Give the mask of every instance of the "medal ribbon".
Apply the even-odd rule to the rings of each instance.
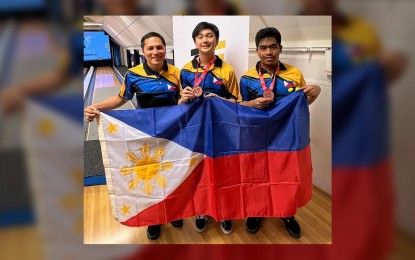
[[[265,92],[267,88],[266,84],[264,80],[264,78],[261,71],[261,64],[259,64],[259,68],[258,73],[260,80],[261,86],[264,92]],[[275,72],[274,76],[269,89],[272,91],[274,87],[275,81],[276,78],[279,71],[279,63],[278,65]]]
[[[214,61],[216,57],[212,57],[214,58],[212,59],[204,70],[199,79],[198,72],[198,67],[196,72],[195,75],[195,82],[194,86],[199,86],[199,85],[206,75]]]

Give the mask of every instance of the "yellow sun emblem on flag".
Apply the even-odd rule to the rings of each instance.
[[[154,191],[153,178],[159,187],[166,187],[166,178],[160,173],[163,171],[168,172],[173,166],[172,162],[166,161],[162,161],[165,154],[165,147],[157,147],[152,154],[152,148],[145,143],[139,150],[141,155],[140,158],[133,152],[126,152],[127,159],[131,161],[135,165],[131,166],[125,166],[119,171],[123,176],[127,176],[135,174],[135,177],[128,182],[128,189],[132,190],[137,188],[141,181],[143,181],[143,192],[149,195]]]

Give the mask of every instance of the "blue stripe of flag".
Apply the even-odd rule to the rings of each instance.
[[[389,153],[388,126],[388,108],[386,82],[382,68],[377,62],[372,62],[335,76],[333,82],[333,139],[333,166],[357,167],[373,165],[387,158]]]
[[[254,109],[225,101],[218,98],[201,98],[190,104],[186,104],[169,107],[154,108],[134,110],[122,110],[102,111],[151,136],[168,139],[195,152],[202,153],[214,158],[220,156],[261,151],[297,151],[305,148],[309,143],[309,113],[307,99],[301,90],[278,101],[276,105],[265,111]]]

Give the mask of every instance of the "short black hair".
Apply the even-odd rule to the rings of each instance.
[[[212,24],[213,23],[204,22],[200,22],[194,29],[192,33],[192,37],[195,42],[195,39],[203,30],[208,29],[212,30],[213,31],[215,35],[217,40],[219,40],[219,30],[216,25]]]
[[[278,44],[281,45],[281,35],[279,31],[276,28],[272,27],[267,27],[262,29],[257,32],[255,38],[256,48],[258,48],[259,43],[262,39],[267,38],[275,38]]]
[[[146,39],[153,37],[157,37],[161,39],[162,43],[164,46],[165,48],[166,46],[165,39],[160,34],[156,32],[150,32],[146,34],[141,38],[141,47],[144,48],[144,43]]]

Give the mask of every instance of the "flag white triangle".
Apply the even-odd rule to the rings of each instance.
[[[125,221],[151,206],[163,200],[176,189],[177,189],[192,171],[204,158],[204,154],[194,152],[176,143],[166,139],[152,137],[121,121],[102,112],[99,122],[99,134],[108,189],[110,194],[110,199],[114,217],[121,222]],[[159,184],[164,181],[165,187]]]

